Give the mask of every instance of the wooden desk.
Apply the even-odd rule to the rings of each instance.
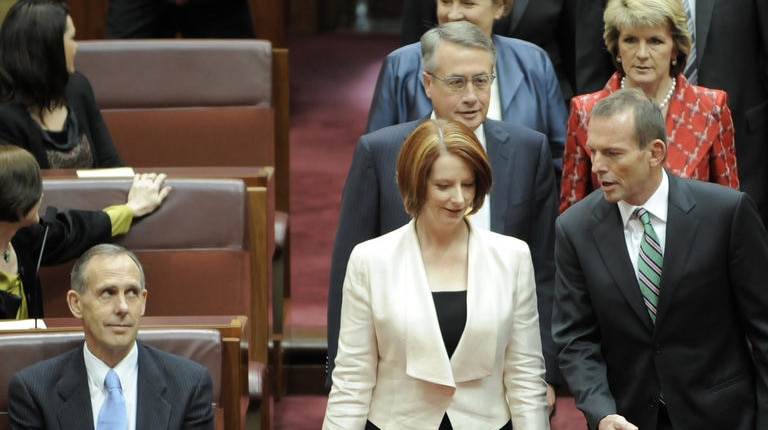
[[[220,331],[222,342],[221,406],[224,411],[224,423],[227,430],[233,429],[238,430],[245,429],[245,418],[248,402],[248,355],[246,350],[248,346],[245,336],[247,317],[240,316],[143,316],[141,322],[141,327],[146,329],[161,328],[204,329],[214,329]],[[61,332],[82,331],[82,322],[75,318],[44,318],[47,329],[0,331],[0,335],[10,333]]]

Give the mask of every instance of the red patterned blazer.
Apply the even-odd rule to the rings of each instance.
[[[677,78],[677,85],[666,114],[666,126],[669,142],[665,168],[674,175],[719,183],[735,189],[739,189],[733,126],[731,112],[727,104],[727,92],[691,85],[681,73]],[[590,154],[587,148],[587,126],[589,113],[597,101],[620,89],[621,73],[615,72],[602,90],[572,98],[566,136],[559,208],[561,213],[570,206],[600,186],[595,176],[591,172]]]

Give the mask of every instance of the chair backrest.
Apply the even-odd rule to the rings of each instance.
[[[136,253],[145,271],[148,291],[147,315],[201,315],[222,314],[245,315],[251,320],[250,305],[252,282],[251,264],[246,220],[248,203],[245,186],[242,180],[230,179],[167,179],[166,183],[173,188],[171,194],[156,212],[134,222],[130,232],[116,241]],[[125,201],[131,182],[127,179],[92,180],[86,179],[45,179],[42,208],[53,205],[59,209],[84,209],[99,210],[109,205]],[[71,317],[64,297],[69,287],[69,275],[73,262],[40,269],[43,288],[43,304],[46,317]]]
[[[96,98],[116,146],[126,164],[136,167],[163,166],[276,166],[276,196],[288,193],[287,96],[287,49],[278,50],[278,65],[284,67],[283,76],[273,76],[274,60],[271,42],[262,40],[221,40],[171,39],[167,40],[130,40],[84,41],[79,43],[76,67],[91,80]],[[278,210],[288,210],[278,203]]]
[[[12,376],[18,371],[34,363],[60,354],[77,347],[84,342],[83,331],[69,331],[59,332],[34,331],[27,333],[0,333],[0,356],[3,362],[0,368],[0,430],[9,429],[8,404],[8,385]],[[213,380],[213,401],[219,408],[222,386],[238,382],[221,380],[227,375],[223,372],[222,351],[222,341],[219,331],[214,329],[141,329],[138,336],[139,340],[157,348],[192,359],[208,368]],[[221,416],[222,412],[217,412],[216,416]]]

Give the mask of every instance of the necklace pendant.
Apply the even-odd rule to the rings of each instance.
[[[9,263],[10,261],[11,255],[10,248],[6,248],[6,249],[3,254],[3,258],[6,263]]]

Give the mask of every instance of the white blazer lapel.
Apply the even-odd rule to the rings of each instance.
[[[415,225],[413,219],[409,225],[409,231],[404,237],[404,251],[394,268],[403,275],[398,278],[409,285],[401,285],[404,300],[406,324],[408,329],[405,341],[406,347],[406,374],[411,377],[423,380],[432,383],[455,388],[451,365],[443,341],[431,293],[429,287],[415,231]]]
[[[504,304],[499,303],[492,284],[499,281],[493,275],[500,275],[493,267],[500,262],[491,261],[492,256],[484,253],[481,245],[483,238],[479,236],[477,228],[471,227],[469,242],[468,258],[467,321],[463,333],[451,360],[454,378],[456,382],[464,382],[487,377],[493,372],[496,355],[499,319],[499,307]]]

